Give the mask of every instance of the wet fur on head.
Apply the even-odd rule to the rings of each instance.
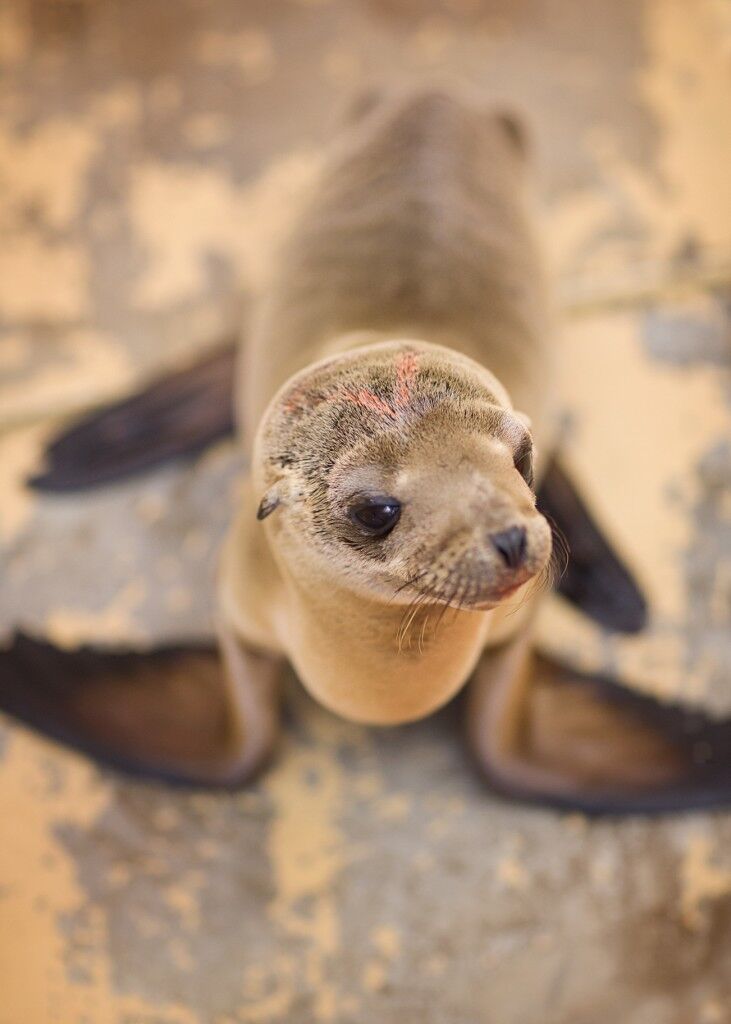
[[[351,351],[347,355],[328,359],[298,375],[279,392],[265,415],[255,449],[255,476],[260,498],[259,515],[276,534],[276,546],[289,574],[319,575],[323,584],[340,585],[371,598],[409,604],[414,598],[469,607],[490,607],[545,568],[550,552],[550,530],[537,511],[529,483],[532,442],[523,417],[513,411],[505,389],[491,374],[468,358],[441,347],[416,341],[394,341]],[[401,505],[401,518],[391,534],[379,540],[361,533],[347,513],[358,496],[394,497]],[[519,568],[506,567],[489,538],[515,525],[527,530],[527,554]]]

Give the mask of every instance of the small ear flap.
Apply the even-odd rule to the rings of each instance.
[[[265,494],[259,505],[256,516],[257,520],[261,521],[268,517],[281,503],[281,497],[272,489]]]
[[[530,143],[529,134],[525,126],[523,119],[517,114],[510,112],[502,112],[497,114],[497,122],[504,130],[507,136],[517,153],[522,156],[527,155],[530,149]]]
[[[532,422],[529,416],[513,409],[510,415],[513,421],[520,423],[523,428],[517,441],[514,457],[514,465],[529,487],[533,488],[534,480],[534,466],[535,450],[531,432]]]
[[[528,486],[532,488],[534,483],[534,450],[532,439],[527,435],[519,446],[514,457],[514,463],[515,467],[523,478]]]

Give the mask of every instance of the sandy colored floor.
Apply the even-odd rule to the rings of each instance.
[[[731,711],[731,345],[728,292],[731,269],[731,104],[731,9],[727,1],[539,0],[281,0],[207,3],[200,0],[9,0],[0,10],[0,232],[0,630],[24,626],[66,644],[98,639],[137,644],[210,635],[211,576],[241,460],[223,444],[195,463],[85,497],[38,500],[21,486],[59,417],[116,394],[237,329],[266,275],[274,245],[342,105],[363,83],[458,77],[526,115],[533,129],[548,248],[556,270],[569,456],[602,517],[650,593],[654,618],[645,636],[630,640],[607,639],[555,599],[544,609],[542,643],[576,663],[603,667],[628,683],[726,715]],[[603,824],[513,807],[486,795],[461,752],[458,703],[426,723],[394,730],[368,730],[340,723],[304,697],[293,679],[287,733],[274,769],[252,790],[229,796],[192,794],[124,781],[6,721],[0,727],[0,1024],[514,1024],[725,1024],[731,1017],[731,819],[726,815]]]

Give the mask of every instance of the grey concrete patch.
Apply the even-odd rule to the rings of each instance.
[[[709,678],[708,689],[709,704],[718,703],[724,711],[731,676],[731,587],[731,442],[721,439],[703,456],[697,468],[698,496],[692,511],[693,539],[684,554],[684,575],[687,591],[687,616],[684,624],[686,657],[688,669],[699,663],[704,665]]]
[[[83,970],[85,923],[91,913],[103,914],[117,990],[163,1005],[177,998],[203,1021],[222,1015],[238,1023],[254,1019],[258,1006],[272,1006],[265,1019],[272,1024],[305,1024],[333,1019],[342,1024],[418,1020],[427,1024],[466,1024],[493,1019],[505,1024],[562,1024],[579,1019],[598,1024],[688,1024],[712,1001],[725,1006],[731,998],[725,951],[731,941],[731,903],[727,897],[705,906],[698,920],[688,917],[685,866],[689,844],[710,833],[708,825],[690,820],[590,824],[574,817],[512,807],[489,796],[469,770],[459,742],[459,706],[455,704],[428,722],[391,730],[368,731],[341,725],[325,742],[339,765],[339,796],[332,825],[337,865],[326,892],[314,890],[282,915],[275,911],[278,896],[272,872],[272,833],[283,810],[273,795],[303,751],[322,742],[334,720],[302,695],[292,694],[292,718],[273,780],[231,797],[189,795],[119,782],[110,792],[110,803],[88,831],[59,825],[57,833],[76,866],[86,900],[64,922],[70,971]],[[316,795],[330,777],[313,768],[296,785]],[[719,850],[731,839],[731,819],[718,817],[712,831]],[[327,900],[334,943],[320,940],[322,899]],[[336,1016],[323,1012],[322,994],[328,992]]]
[[[704,309],[693,314],[658,308],[646,313],[643,338],[649,354],[660,361],[672,363],[680,367],[707,364],[731,369],[731,320],[727,303],[718,298],[704,303]]]
[[[39,500],[26,527],[5,554],[5,572],[13,584],[0,592],[0,629],[6,636],[18,628],[43,636],[59,631],[80,642],[105,639],[109,642],[147,644],[176,639],[210,639],[214,581],[219,547],[233,508],[234,489],[243,469],[243,461],[230,444],[221,445],[197,460],[196,464],[166,468],[124,485],[103,488],[78,496],[49,496]]]

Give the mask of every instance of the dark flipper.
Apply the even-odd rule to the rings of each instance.
[[[731,806],[731,720],[715,721],[700,713],[641,696],[606,679],[577,673],[535,653],[528,631],[503,646],[485,652],[467,691],[466,723],[470,747],[489,786],[507,798],[595,815],[677,812]]]
[[[184,784],[220,787],[238,786],[254,775],[269,756],[278,732],[278,676],[282,665],[273,658],[244,650],[231,635],[221,635],[222,660],[214,650],[201,647],[167,647],[142,654],[89,648],[66,651],[19,634],[8,649],[0,652],[0,708],[47,735],[123,772]]]
[[[233,392],[235,345],[231,344],[221,348],[192,366],[165,377],[133,396],[89,415],[74,425],[50,445],[46,453],[47,469],[29,481],[30,486],[42,491],[59,492],[85,489],[118,481],[151,469],[170,460],[196,455],[217,440],[233,433]]]
[[[638,585],[602,532],[578,492],[565,468],[558,460],[553,460],[538,491],[538,507],[568,546],[569,554],[567,566],[556,586],[557,591],[586,615],[608,630],[625,633],[636,633],[643,629],[647,620],[647,605]]]

